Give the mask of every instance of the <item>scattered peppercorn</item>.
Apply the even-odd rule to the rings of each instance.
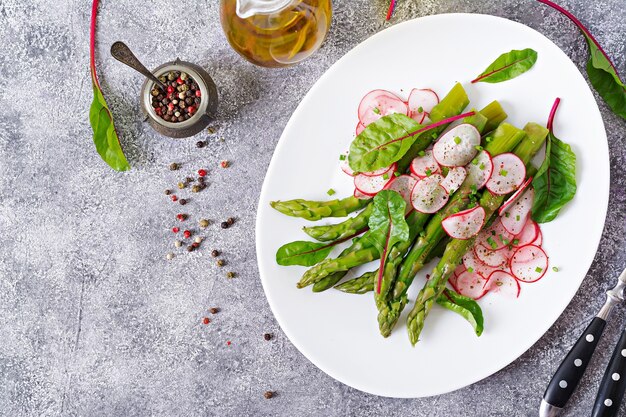
[[[178,233],[180,229],[177,227],[173,227],[172,230],[173,233]]]
[[[207,171],[203,169],[199,169],[201,170],[198,170],[198,175],[201,177],[203,177],[207,175]]]
[[[218,265],[216,266],[223,267],[225,265],[225,261],[221,259],[219,259],[220,260],[217,260],[216,264]]]
[[[231,341],[227,341],[226,343],[229,347],[231,345]]]
[[[208,134],[212,135],[216,133],[216,129],[212,126],[211,126],[207,128],[207,132]]]
[[[204,141],[200,141],[196,142],[196,147],[198,148],[202,148],[206,146],[206,142]]]
[[[198,105],[201,103],[201,95],[199,87],[192,77],[183,72],[177,71],[170,71],[165,77],[168,84],[166,96],[165,98],[155,86],[152,90],[152,107],[157,115],[167,122],[173,122],[173,123],[186,121],[196,113],[197,107],[189,106],[185,99],[187,96],[196,98],[194,102]],[[170,74],[174,77],[170,80]]]
[[[186,188],[186,183],[182,182],[179,182],[177,185],[179,189],[183,189]]]
[[[179,202],[182,206],[183,205],[187,204],[188,201],[185,199],[180,199]]]
[[[192,192],[196,193],[200,192],[203,188],[201,185],[194,185],[192,188]]]
[[[180,166],[178,163],[172,163],[169,165],[169,169],[173,171],[177,170],[181,167]]]
[[[205,219],[201,219],[199,222],[199,226],[202,228],[204,228],[208,227],[210,223],[209,220]]]
[[[264,338],[266,341],[270,341],[272,338],[272,334],[268,333],[266,333],[264,334]]]
[[[224,221],[226,222],[222,222],[221,224],[221,228],[223,229],[227,229],[230,225],[229,226],[228,222]]]
[[[213,251],[212,249],[211,256],[213,257],[217,257],[221,254],[220,253],[219,251],[214,249]]]
[[[172,195],[171,198],[172,201],[175,202],[179,199],[178,198],[176,195]]]
[[[199,236],[197,236],[194,240],[194,242],[198,243],[198,244],[202,242],[202,238]]]
[[[199,247],[201,245],[197,242],[193,242],[191,246],[195,249]]]
[[[165,191],[165,195],[169,195],[173,192],[171,190],[167,189]]]
[[[188,217],[188,215],[187,214],[179,213],[180,214],[176,214],[178,215],[176,216],[179,221],[185,221]]]
[[[230,166],[230,162],[227,160],[222,160],[220,164],[222,168],[228,168]]]
[[[191,231],[188,230],[184,230],[183,234],[185,238],[187,238],[191,237]]]
[[[188,252],[192,252],[195,248],[193,245],[189,245],[188,247],[187,245],[187,250]]]
[[[182,245],[182,241],[177,240],[177,241],[174,242],[175,247],[181,247]]]
[[[236,273],[231,271],[227,272],[226,276],[228,279],[232,279],[236,277]]]
[[[232,217],[231,217],[229,218],[228,218],[226,222],[227,222],[229,226],[233,225],[235,221],[236,220]]]
[[[270,399],[274,397],[275,393],[276,392],[271,391],[267,391],[264,393],[264,397],[267,399]]]
[[[204,325],[208,325],[210,323],[210,319],[208,317],[204,317],[203,319],[203,323]]]
[[[210,310],[209,310],[211,314],[217,314],[220,310],[219,308],[213,307],[214,308],[210,308]]]
[[[197,180],[200,184],[204,186],[205,182],[205,177],[198,177]]]
[[[168,253],[166,256],[166,257],[168,260],[172,260],[174,258],[174,254],[172,253]]]

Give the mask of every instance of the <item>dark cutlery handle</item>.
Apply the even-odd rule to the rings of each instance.
[[[606,325],[606,321],[598,317],[595,317],[575,344],[565,358],[550,381],[543,398],[550,405],[561,408],[565,405],[574,392],[586,369]]]
[[[626,387],[626,331],[624,329],[607,367],[600,385],[592,413],[592,417],[607,417],[616,416],[620,408]]]

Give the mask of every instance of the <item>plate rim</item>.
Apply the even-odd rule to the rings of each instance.
[[[266,172],[257,205],[255,227],[255,242],[259,277],[267,300],[273,315],[288,339],[304,357],[316,367],[335,380],[357,390],[373,395],[389,398],[425,398],[449,393],[475,384],[502,370],[514,362],[544,337],[569,306],[580,289],[589,269],[592,265],[605,230],[610,194],[611,173],[610,168],[610,156],[605,124],[596,99],[587,81],[576,64],[572,60],[562,49],[544,34],[525,24],[503,17],[478,13],[442,13],[413,18],[389,27],[373,34],[349,50],[329,67],[324,72],[309,89],[297,105],[286,124],[276,145]],[[595,105],[591,111],[596,112],[602,125],[601,136],[602,153],[607,163],[605,167],[607,181],[602,192],[603,200],[594,206],[601,208],[602,224],[601,231],[592,245],[595,249],[587,264],[585,274],[576,288],[572,290],[556,318],[545,323],[538,338],[522,345],[511,359],[497,369],[479,373],[473,382],[469,383],[452,384],[450,388],[426,395],[388,395],[374,392],[337,374],[334,370],[322,365],[312,358],[308,348],[299,342],[283,324],[283,320],[274,307],[275,300],[267,288],[262,271],[265,260],[261,255],[259,229],[261,222],[261,213],[268,208],[262,206],[268,192],[268,179],[275,168],[278,153],[285,142],[286,133],[294,123],[294,116],[319,87],[321,81],[331,76],[340,64],[350,56],[366,46],[368,41],[388,31],[398,30],[399,27],[411,25],[426,20],[448,19],[450,18],[491,19],[515,25],[536,33],[546,41],[555,46],[562,55],[571,63],[577,74],[584,82]]]

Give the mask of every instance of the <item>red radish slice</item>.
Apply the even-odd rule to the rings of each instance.
[[[382,190],[385,186],[393,177],[387,174],[376,176],[368,176],[363,174],[359,174],[354,177],[354,184],[356,189],[364,194],[368,194],[372,195],[377,193]]]
[[[355,132],[357,136],[364,130],[366,126],[364,125],[359,121],[356,127]]]
[[[493,164],[491,156],[488,152],[483,150],[477,154],[475,158],[466,166],[467,171],[467,175],[473,185],[478,189],[483,188],[491,176],[493,171]]]
[[[478,259],[482,262],[491,267],[499,267],[505,265],[509,260],[511,253],[507,246],[496,251],[485,248],[484,246],[479,244],[474,246],[474,251]]]
[[[514,277],[521,281],[528,282],[528,283],[535,282],[542,278],[546,273],[548,266],[548,257],[544,251],[539,247],[534,245],[527,245],[517,249],[513,255],[510,262],[510,268]]]
[[[431,150],[424,151],[424,155],[414,158],[410,166],[410,170],[413,174],[419,178],[424,178],[435,173],[440,173],[440,168],[434,158]]]
[[[358,117],[361,123],[366,126],[386,115],[397,113],[408,114],[408,109],[407,104],[394,94],[385,90],[374,90],[365,95],[360,104],[358,111]]]
[[[523,246],[530,244],[533,244],[540,234],[539,228],[538,224],[529,218],[521,232],[513,238],[512,242],[512,246],[517,248]],[[540,244],[536,245],[540,247]]]
[[[521,233],[529,217],[534,200],[534,189],[530,188],[525,192],[511,205],[506,209],[501,217],[501,221],[505,229],[514,235]]]
[[[375,171],[367,172],[360,173],[366,176],[381,176],[387,173],[391,176],[396,169],[397,169],[397,165],[398,164],[394,163],[388,167],[384,167]]]
[[[413,89],[410,94],[408,100],[408,107],[409,111],[408,115],[419,123],[423,123],[427,113],[430,113],[433,107],[439,103],[439,98],[433,90],[427,89]]]
[[[411,197],[411,193],[415,185],[418,181],[417,179],[409,175],[401,175],[392,179],[384,188],[385,189],[397,191],[403,198],[407,204],[406,209],[407,212],[412,209]]]
[[[466,271],[464,270],[468,269],[461,263],[462,264],[458,265],[453,274],[456,278],[457,277],[462,273]]]
[[[462,295],[469,297],[475,300],[479,299],[487,293],[487,292],[484,288],[487,280],[478,273],[474,272],[465,271],[457,277],[456,282],[457,291]]]
[[[456,191],[463,183],[467,175],[466,169],[462,167],[455,167],[450,169],[447,176],[445,178],[441,183],[441,186],[450,194]]]
[[[431,124],[430,113],[426,113],[424,119],[419,123],[423,125],[427,125]]]
[[[538,224],[537,225],[537,236],[533,242],[531,243],[536,246],[541,246],[543,242],[543,236],[540,228]]]
[[[433,148],[433,154],[436,161],[442,166],[454,167],[455,166],[463,166],[471,162],[478,152],[476,147],[480,145],[481,139],[480,133],[475,127],[470,124],[462,124],[453,128],[443,135],[435,144]]]
[[[447,203],[449,196],[447,192],[440,184],[443,178],[440,174],[434,174],[417,182],[414,187],[411,194],[411,200],[413,208],[422,213],[435,213]]]
[[[480,206],[476,206],[476,207],[462,211],[447,217],[442,221],[442,226],[446,233],[452,238],[466,240],[476,236],[480,231],[484,223],[486,215],[485,210]]]
[[[353,176],[355,175],[355,173],[350,167],[348,161],[348,151],[341,155],[345,157],[344,158],[340,160],[340,167],[342,171],[348,175]]]
[[[490,250],[497,250],[509,245],[513,238],[513,235],[506,230],[498,218],[491,226],[481,232],[477,238],[476,243],[481,245]]]
[[[375,196],[376,195],[371,195],[362,193],[362,192],[355,188],[353,195],[355,198],[362,199],[369,199]]]
[[[451,286],[454,291],[458,293],[457,284],[457,278],[459,278],[455,275],[452,275],[448,280],[448,282]]]
[[[486,275],[487,277],[494,271],[502,268],[492,267],[488,266],[478,259],[474,251],[470,249],[466,253],[463,258],[463,264],[466,269],[470,272],[476,272],[485,277]]]
[[[505,210],[519,198],[524,191],[532,182],[532,177],[529,177],[519,188],[516,192],[511,195],[502,205],[499,209],[498,212],[499,215],[502,216]]]
[[[518,281],[510,273],[503,271],[494,271],[489,277],[485,285],[485,290],[495,293],[497,293],[510,298],[518,298],[521,291],[521,287]]]
[[[486,184],[487,189],[494,194],[501,195],[507,194],[514,191],[523,184],[526,174],[526,169],[524,163],[519,157],[512,153],[503,153],[492,158],[494,166],[493,172]]]

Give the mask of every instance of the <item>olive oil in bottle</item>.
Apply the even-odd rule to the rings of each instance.
[[[235,50],[250,62],[264,67],[283,67],[293,65],[312,55],[321,45],[329,30],[332,16],[331,0],[221,0],[221,22],[228,41]]]

